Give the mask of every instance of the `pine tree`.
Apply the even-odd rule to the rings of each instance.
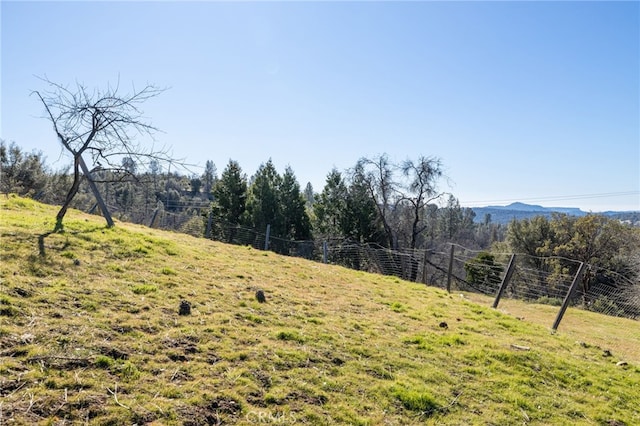
[[[213,195],[212,192],[215,183],[217,179],[217,170],[215,165],[212,160],[207,160],[205,165],[205,169],[203,174],[201,178],[202,186],[202,190],[204,195],[207,199],[211,200]]]
[[[271,228],[271,235],[275,236],[279,236],[283,234],[284,226],[280,212],[280,206],[278,196],[278,192],[282,179],[275,168],[271,159],[266,164],[262,164],[252,178],[248,193],[247,202],[247,211],[251,227],[261,230],[265,230],[268,224]]]
[[[216,181],[212,189],[214,200],[214,214],[217,220],[225,222],[232,225],[238,225],[242,223],[246,211],[247,191],[247,182],[240,166],[236,161],[230,160],[222,174],[220,179]]]
[[[283,236],[288,239],[301,240],[307,240],[311,238],[311,223],[305,207],[305,200],[300,191],[300,187],[297,181],[293,171],[290,167],[286,167],[279,189],[280,213],[282,217],[283,227]]]
[[[349,232],[345,228],[347,217],[347,188],[340,172],[334,168],[329,174],[326,179],[326,183],[319,197],[318,201],[314,204],[315,226],[316,230],[325,238],[346,238]]]

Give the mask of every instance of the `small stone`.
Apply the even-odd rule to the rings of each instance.
[[[615,364],[618,366],[626,366],[629,364],[625,361],[620,361]]]
[[[81,263],[82,262],[78,259],[74,259],[73,263],[74,263],[75,266],[79,266]]]
[[[260,303],[264,303],[266,302],[266,298],[265,294],[263,290],[259,289],[260,290],[257,290],[255,295],[258,302]]]
[[[446,329],[448,328],[448,324],[445,322],[440,322],[439,326],[440,328],[444,328]]]
[[[191,313],[191,305],[188,301],[184,300],[181,300],[179,310],[179,315],[190,315]]]
[[[609,350],[604,350],[603,352],[603,356],[606,357],[611,357],[612,355],[611,351]]]
[[[529,351],[531,348],[527,346],[518,345],[516,344],[511,344],[511,348],[518,350],[525,351]]]
[[[36,337],[32,334],[30,333],[26,333],[20,336],[22,343],[27,344],[31,344],[35,338]]]

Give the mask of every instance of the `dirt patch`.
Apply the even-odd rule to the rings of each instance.
[[[191,406],[185,406],[179,409],[182,418],[186,419],[183,423],[184,426],[216,425],[236,424],[241,416],[242,410],[242,406],[240,402],[233,398],[226,396],[218,396],[206,401],[202,404]]]
[[[269,389],[272,385],[272,380],[271,376],[263,371],[257,370],[258,371],[253,371],[252,374],[264,389]]]
[[[38,363],[47,367],[62,370],[73,370],[79,368],[84,368],[89,366],[92,362],[91,358],[68,357],[60,356],[39,356],[35,357],[28,358],[28,362],[33,363]]]
[[[178,362],[186,362],[190,360],[190,358],[183,354],[176,352],[169,352],[168,354],[167,352],[167,356],[171,361]]]
[[[185,336],[177,339],[165,338],[162,342],[162,346],[166,349],[174,349],[167,352],[167,357],[171,360],[177,362],[185,362],[191,359],[190,355],[192,355],[201,352],[197,346],[198,338],[194,337],[190,338],[190,337]]]
[[[129,354],[127,352],[114,347],[108,346],[102,346],[97,348],[98,353],[109,357],[113,359],[120,360],[126,360],[129,358]]]
[[[303,404],[315,405],[320,406],[325,404],[329,399],[324,395],[313,395],[305,394],[301,392],[296,391],[290,393],[286,396],[285,400],[290,401],[297,401],[305,403]]]
[[[27,384],[27,382],[18,380],[7,380],[3,378],[0,382],[0,396],[6,396],[13,393],[17,391],[23,387]]]

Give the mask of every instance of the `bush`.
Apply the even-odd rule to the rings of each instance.
[[[466,279],[469,284],[477,290],[487,294],[490,294],[495,292],[502,280],[501,275],[504,270],[503,266],[495,262],[495,256],[487,252],[479,252],[476,257],[468,261],[463,265],[466,272]]]
[[[603,296],[588,304],[587,303],[586,309],[591,311],[608,315],[612,316],[625,317],[625,312],[617,304],[605,296]]]
[[[540,304],[555,306],[561,306],[563,301],[559,298],[556,298],[547,296],[543,296],[535,300],[535,303]]]

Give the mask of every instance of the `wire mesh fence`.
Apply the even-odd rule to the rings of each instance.
[[[392,250],[372,244],[360,244],[344,240],[296,241],[270,236],[267,228],[263,232],[241,226],[222,223],[206,223],[205,218],[198,218],[200,226],[206,226],[208,238],[226,243],[249,246],[262,250],[270,250],[283,255],[301,257],[311,260],[338,265],[353,269],[392,276],[453,291],[467,291],[536,303],[558,306],[562,306],[566,298],[566,305],[589,310],[603,314],[637,319],[640,315],[640,282],[633,281],[617,273],[600,268],[596,265],[586,265],[586,272],[580,277],[576,277],[582,263],[576,260],[552,256],[543,257],[523,254],[499,253],[471,249],[458,245],[447,243],[428,249],[411,250],[407,249]],[[509,265],[512,270],[506,280]]]
[[[574,303],[578,304],[588,310],[601,313],[612,316],[626,317],[636,319],[640,318],[640,282],[634,282],[623,276],[615,272],[600,268],[596,266],[592,266],[588,272],[588,278],[577,290]]]
[[[585,265],[585,273],[577,277],[582,262],[576,260],[553,256],[542,257],[523,254],[515,254],[512,275],[502,290],[501,297],[522,300],[526,302],[560,306],[566,301],[567,305],[608,315],[637,319],[640,315],[640,282],[631,280],[621,275],[594,265]],[[476,250],[472,250],[453,244],[451,274],[449,278],[459,290],[476,292],[496,297],[504,279],[512,253],[495,254]],[[431,258],[431,263],[436,263],[438,271],[444,271],[446,263],[446,252],[441,251]],[[443,273],[434,276],[436,285],[442,287]]]

